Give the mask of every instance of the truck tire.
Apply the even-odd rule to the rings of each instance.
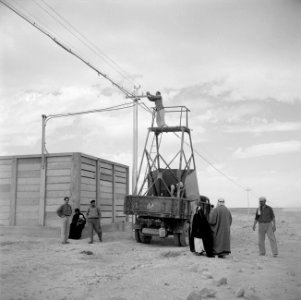
[[[173,237],[174,235],[174,242],[175,246],[179,246],[177,247],[181,246],[180,239],[180,233],[174,233]]]
[[[136,242],[141,243],[140,232],[139,234],[139,229],[135,229],[135,238]]]
[[[186,223],[185,221],[182,228],[182,232],[178,233],[174,233],[174,242],[176,246],[188,246],[189,244],[189,224],[186,220]]]
[[[142,243],[149,244],[152,238],[152,236],[146,235],[143,234],[141,229],[135,229],[135,239],[138,243]]]
[[[140,239],[142,243],[149,244],[151,242],[152,236],[145,235],[140,232]]]
[[[180,233],[179,239],[180,241],[180,245],[183,246],[188,246],[189,244],[189,223],[186,221],[183,226],[183,231],[184,232]]]

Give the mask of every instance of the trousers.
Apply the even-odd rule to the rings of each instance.
[[[159,110],[156,113],[156,122],[158,127],[162,127],[167,126],[165,122],[165,111],[163,108]]]
[[[102,229],[100,224],[100,220],[95,218],[96,219],[88,219],[89,229],[89,233],[90,239],[93,243],[93,229],[97,233],[99,240],[102,241]]]
[[[274,256],[278,255],[278,251],[276,239],[272,226],[272,223],[259,223],[258,230],[258,239],[259,253],[260,255],[264,255],[266,254],[265,243],[265,239],[266,235],[267,235],[270,242],[270,245],[272,253]]]
[[[69,216],[65,216],[61,218],[61,241],[65,243],[66,242],[67,242],[69,234],[70,217]]]

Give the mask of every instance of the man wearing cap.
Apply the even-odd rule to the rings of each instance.
[[[146,94],[148,99],[151,101],[155,102],[156,118],[157,126],[160,127],[167,127],[166,123],[165,122],[165,111],[163,106],[163,102],[161,94],[158,90],[156,93],[156,95],[151,95],[148,91]]]
[[[101,213],[99,208],[97,207],[96,206],[96,202],[95,200],[91,200],[90,202],[90,206],[88,209],[86,214],[89,226],[90,241],[89,242],[91,245],[93,242],[93,237],[94,229],[97,234],[100,242],[102,242],[102,229],[100,223]]]
[[[61,219],[61,240],[62,244],[68,244],[69,228],[70,220],[69,220],[72,213],[72,209],[70,205],[69,204],[69,197],[65,196],[67,197],[64,197],[64,201],[65,203],[58,208],[56,212],[57,214]]]
[[[209,217],[209,223],[211,226],[213,234],[213,250],[215,255],[218,255],[219,258],[224,258],[224,256],[231,253],[230,240],[230,229],[232,222],[232,216],[229,210],[225,205],[225,201],[223,198],[219,198],[217,203],[217,207],[212,210]]]
[[[259,207],[256,211],[253,229],[255,231],[257,222],[259,223],[258,228],[258,239],[259,255],[263,256],[266,254],[265,243],[265,236],[267,235],[269,239],[272,253],[275,258],[278,254],[277,244],[274,232],[276,231],[276,227],[275,216],[272,208],[266,205],[266,197],[259,197]]]

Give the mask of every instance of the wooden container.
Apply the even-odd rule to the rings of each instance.
[[[41,155],[0,156],[0,225],[21,226],[36,226],[59,227],[59,222],[56,211],[59,206],[64,203],[63,199],[66,195],[70,197],[70,203],[73,209],[78,208],[84,213],[86,212],[91,200],[95,199],[102,212],[102,224],[111,224],[126,221],[126,216],[123,211],[124,198],[129,192],[129,167],[124,165],[81,153],[58,153],[56,154],[47,154],[45,158],[45,168],[42,168],[41,159]]]

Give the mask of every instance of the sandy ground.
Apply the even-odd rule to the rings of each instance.
[[[192,255],[187,247],[174,247],[172,236],[166,239],[154,238],[150,245],[135,243],[131,230],[123,232],[104,232],[103,243],[88,244],[88,239],[76,241],[72,239],[70,244],[61,245],[58,239],[43,237],[9,236],[2,233],[0,237],[1,245],[1,300],[25,299],[32,300],[56,299],[89,300],[109,299],[114,300],[151,299],[240,299],[301,299],[301,256],[300,211],[292,211],[280,209],[275,210],[277,221],[277,237],[279,249],[279,258],[273,258],[267,241],[267,256],[263,257],[258,256],[257,233],[252,231],[253,216],[247,214],[246,210],[232,209],[233,223],[231,230],[232,238],[232,254],[225,259],[213,258]]]

